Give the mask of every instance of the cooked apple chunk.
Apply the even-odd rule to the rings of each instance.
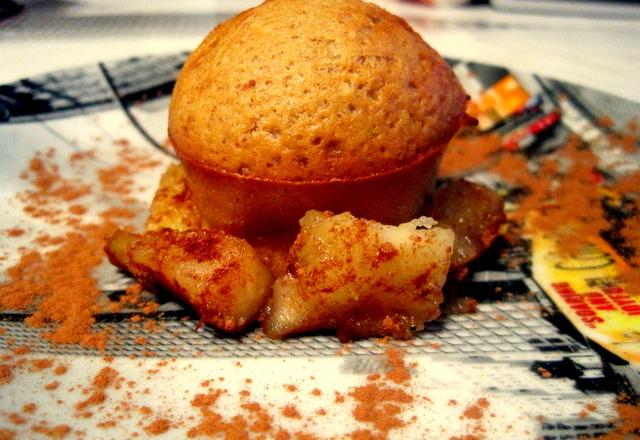
[[[153,231],[165,228],[180,230],[198,229],[206,227],[192,199],[191,191],[187,184],[185,171],[182,165],[175,164],[171,164],[164,173],[161,178],[150,208],[150,213],[145,228],[148,231]]]
[[[193,200],[191,191],[186,180],[186,172],[181,164],[170,164],[162,176],[151,205],[148,219],[145,226],[145,231],[155,231],[165,228],[177,230],[206,229],[207,225],[197,209]],[[294,240],[296,232],[285,231],[267,236],[252,237],[248,238],[252,246],[260,258],[275,276],[285,273],[287,265],[286,258],[289,249]]]
[[[356,218],[348,213],[333,215],[326,212],[310,211],[300,220],[301,230],[290,252],[289,273],[277,279],[273,287],[273,295],[263,317],[263,329],[266,335],[273,338],[281,338],[292,334],[335,328],[339,337],[343,340],[369,336],[390,335],[399,338],[409,338],[413,329],[422,329],[425,322],[437,318],[440,313],[439,306],[443,300],[442,289],[449,267],[454,236],[450,230],[433,226],[435,222],[425,217],[397,226],[388,226],[372,221]]]
[[[439,225],[452,229],[455,233],[454,250],[451,265],[453,270],[460,270],[483,254],[491,245],[499,235],[501,227],[506,221],[504,210],[504,201],[495,191],[483,185],[459,179],[445,182],[441,187],[434,192],[431,203],[427,205],[423,213],[437,220]]]
[[[164,288],[189,305],[195,310],[203,322],[225,332],[234,333],[242,330],[256,319],[271,291],[272,276],[250,245],[245,241],[220,232],[208,230],[176,231],[168,228],[139,235],[120,230],[116,231],[106,243],[105,250],[111,262],[132,274],[146,287],[151,289]]]

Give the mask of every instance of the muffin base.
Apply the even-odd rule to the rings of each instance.
[[[336,213],[349,211],[355,216],[377,221],[386,224],[397,224],[410,220],[423,206],[426,194],[433,190],[445,145],[432,149],[412,163],[388,172],[350,179],[335,179],[324,181],[283,181],[245,176],[214,168],[209,165],[181,157],[196,206],[210,227],[221,229],[238,236],[245,237],[297,229],[299,220],[309,209],[326,210]]]

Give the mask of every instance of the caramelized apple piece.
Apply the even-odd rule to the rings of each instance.
[[[278,277],[287,273],[289,251],[296,237],[296,231],[288,231],[268,235],[253,237],[247,239],[260,258],[270,270],[274,277]]]
[[[206,229],[207,225],[194,204],[191,191],[186,180],[186,174],[182,165],[171,164],[162,176],[151,205],[150,212],[145,228],[146,231],[154,231],[165,228],[177,230]],[[295,238],[295,232],[287,232],[251,238],[251,244],[260,258],[275,276],[285,273],[287,264],[286,259],[289,249]]]
[[[192,307],[204,322],[220,330],[232,333],[240,331],[255,320],[271,291],[272,276],[250,245],[244,240],[219,232],[208,230],[176,231],[167,228],[138,235],[120,230],[116,231],[107,242],[105,250],[111,262],[132,274],[146,287],[151,289],[162,287]]]
[[[326,329],[335,329],[341,339],[379,335],[391,335],[401,338],[409,337],[412,329],[422,329],[424,322],[437,318],[440,313],[439,306],[443,299],[441,290],[448,272],[454,236],[449,229],[431,227],[436,222],[425,217],[396,227],[354,217],[348,213],[335,215],[310,210],[300,221],[301,229],[290,252],[290,272],[276,280],[273,287],[273,295],[263,319],[263,329],[268,337],[280,338],[297,333]]]
[[[160,181],[150,208],[150,213],[145,228],[148,232],[166,228],[178,230],[200,229],[206,227],[192,199],[192,195],[186,181],[186,175],[182,165],[175,164],[171,164],[163,174]]]
[[[504,204],[503,199],[497,193],[486,186],[463,180],[453,180],[446,183],[433,194],[431,204],[424,210],[424,214],[433,218],[437,221],[438,225],[452,229],[455,233],[454,249],[451,264],[451,270],[461,269],[484,253],[499,235],[500,228],[505,223]]]

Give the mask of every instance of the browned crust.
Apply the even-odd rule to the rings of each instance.
[[[413,31],[405,21],[373,5],[355,0],[321,0],[310,2],[295,0],[273,0],[229,20],[211,32],[188,60],[176,84],[170,110],[169,135],[180,158],[216,171],[277,181],[325,182],[335,179],[350,180],[394,171],[412,163],[449,140],[468,119],[465,114],[466,95],[446,62]]]

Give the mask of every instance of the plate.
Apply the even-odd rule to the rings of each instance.
[[[529,242],[522,240],[516,244],[499,246],[474,266],[463,288],[479,300],[478,313],[444,316],[409,341],[361,340],[343,346],[334,336],[319,334],[273,342],[255,330],[234,339],[198,325],[191,313],[167,297],[146,298],[159,304],[150,312],[136,305],[97,313],[93,329],[110,333],[104,350],[76,344],[53,344],[42,337],[52,328],[27,326],[23,321],[31,313],[10,307],[0,313],[0,336],[6,380],[0,387],[0,428],[14,432],[17,437],[78,433],[87,438],[126,438],[156,434],[160,438],[182,438],[217,429],[226,434],[243,426],[259,437],[256,413],[247,402],[258,403],[272,431],[341,437],[366,431],[394,438],[447,438],[472,434],[480,438],[574,438],[611,431],[616,394],[640,383],[637,368],[591,343],[568,322],[532,276]],[[12,267],[37,240],[40,252],[57,249],[54,238],[74,229],[65,220],[75,218],[75,224],[97,222],[106,215],[141,228],[161,172],[174,159],[165,133],[170,92],[187,53],[140,57],[56,72],[0,86],[0,149],[2,269]],[[508,99],[522,100],[533,119],[562,107],[562,118],[533,140],[515,137],[513,148],[528,148],[533,141],[541,151],[561,144],[569,135],[596,136],[603,129],[596,121],[606,115],[614,121],[628,121],[640,114],[640,105],[590,89],[534,75],[476,63],[448,60],[470,93],[479,99],[490,89],[499,94],[492,104],[481,108],[483,129],[503,133],[514,128],[516,105]],[[52,206],[32,195],[43,167],[55,166],[53,189],[70,179],[70,185],[86,184],[92,190],[75,198],[58,194],[59,205]],[[133,281],[105,262],[93,270],[102,300],[119,301]],[[386,371],[393,348],[401,350],[412,378],[405,383],[381,382],[371,375]],[[61,272],[75,270],[87,254],[59,254]],[[64,221],[52,225],[37,209],[62,210]],[[513,87],[496,92],[495,85],[510,78],[527,94],[518,97]],[[378,404],[359,398],[365,390],[381,392]],[[471,178],[496,186],[492,176],[480,172]],[[198,395],[218,396],[209,407],[199,404]],[[622,174],[632,161],[610,168]],[[99,382],[112,370],[115,381]],[[358,410],[373,414],[372,419],[358,416]],[[64,374],[53,373],[60,366],[67,368]],[[410,396],[394,399],[394,392]],[[121,170],[136,172],[123,177]]]

